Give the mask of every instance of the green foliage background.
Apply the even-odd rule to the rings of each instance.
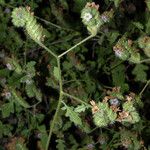
[[[63,57],[61,61],[62,77],[64,92],[68,93],[84,101],[86,103],[79,103],[79,101],[75,101],[73,97],[68,98],[64,97],[62,106],[54,126],[53,133],[50,144],[49,149],[68,150],[91,150],[100,149],[104,150],[111,149],[127,149],[131,150],[150,149],[149,141],[150,137],[149,119],[150,95],[149,79],[150,77],[149,59],[142,48],[138,44],[139,37],[150,36],[150,6],[149,1],[137,0],[109,0],[99,1],[95,1],[95,3],[100,5],[100,14],[107,10],[114,9],[114,15],[110,22],[102,26],[95,37],[77,47],[72,51]],[[44,31],[46,36],[44,44],[58,55],[62,53],[88,36],[88,32],[82,22],[80,17],[81,11],[90,0],[38,0],[34,1],[10,0],[0,0],[0,94],[0,150],[9,149],[13,147],[18,150],[23,149],[34,149],[45,150],[48,138],[49,130],[58,103],[59,87],[59,72],[54,58],[47,52],[32,40],[23,29],[14,27],[11,21],[11,13],[14,8],[20,6],[30,6],[38,21],[46,30]],[[131,92],[135,93],[137,97],[135,104],[141,118],[139,122],[134,124],[123,124],[114,122],[104,127],[98,127],[94,124],[89,102],[93,100],[97,103],[102,101],[108,90],[114,87],[121,87],[120,95],[125,95]],[[134,45],[141,56],[141,62],[137,64],[129,61],[124,61],[115,56],[113,48],[122,36],[126,36],[128,39],[132,39]]]

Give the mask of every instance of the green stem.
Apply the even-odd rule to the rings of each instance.
[[[150,80],[148,80],[145,85],[143,89],[141,91],[139,95],[141,97],[143,93],[149,84],[150,82]]]
[[[41,42],[35,41],[37,43],[47,51],[54,57],[55,57],[57,60],[58,56],[48,48],[43,44]]]
[[[63,95],[67,97],[71,98],[82,104],[82,103],[90,107],[93,107],[91,105],[84,101],[78,98],[67,93],[63,92]]]
[[[46,20],[39,17],[35,16],[36,18],[42,21],[47,24],[48,24],[57,28],[62,29],[62,27],[51,22]]]
[[[149,62],[150,62],[150,59],[143,59],[145,60],[141,60],[140,63]]]
[[[93,35],[91,35],[89,36],[69,49],[60,55],[58,56],[54,53],[48,48],[45,45],[38,41],[34,41],[37,43],[47,51],[54,57],[56,58],[57,62],[57,64],[59,72],[59,92],[60,90],[59,94],[59,98],[55,114],[54,113],[54,117],[50,126],[50,128],[48,138],[46,145],[46,150],[50,149],[49,148],[49,145],[50,143],[53,130],[53,129],[55,125],[55,121],[56,123],[57,119],[61,105],[63,97],[63,95],[74,99],[79,102],[89,106],[89,107],[93,107],[91,105],[81,100],[80,99],[68,94],[64,92],[63,91],[61,72],[60,62],[60,58],[75,48],[79,45],[83,43],[89,39],[93,37]]]
[[[89,36],[78,43],[69,49],[64,52],[58,56],[60,58],[72,50],[86,41],[93,37],[93,35],[91,35]]]
[[[57,120],[57,119],[59,112],[62,100],[63,96],[62,88],[62,84],[61,73],[60,60],[61,59],[57,58],[57,62],[59,73],[59,87],[60,91],[59,98],[57,106],[56,111],[54,115],[54,117],[50,126],[50,129],[47,142],[46,146],[46,150],[48,150],[51,139],[52,134],[55,123]]]
[[[45,23],[57,28],[60,29],[71,31],[75,31],[73,29],[62,27],[51,22],[36,16],[35,15],[36,18],[44,22]]]

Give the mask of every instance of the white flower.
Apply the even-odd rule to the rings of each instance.
[[[104,22],[108,22],[108,17],[106,15],[102,15],[101,18]]]
[[[87,22],[90,21],[93,16],[91,15],[93,14],[87,13],[86,12],[83,19],[87,21]]]
[[[32,81],[28,79],[25,81],[27,85],[29,85],[33,82]]]
[[[116,98],[112,99],[109,100],[109,101],[111,105],[113,105],[118,106],[120,103],[118,99]]]
[[[121,57],[122,57],[123,52],[121,50],[117,49],[115,51],[115,55],[120,58]]]
[[[10,92],[6,92],[5,94],[5,98],[8,99],[11,97],[11,93]]]
[[[12,70],[13,69],[11,64],[9,63],[7,63],[6,66],[9,70]]]

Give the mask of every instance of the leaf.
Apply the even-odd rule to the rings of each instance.
[[[35,66],[36,62],[35,61],[31,61],[27,63],[26,67],[26,71],[27,73],[30,77],[31,78],[35,76],[35,72],[37,72],[35,70]]]
[[[58,139],[56,140],[57,144],[56,146],[57,150],[66,150],[65,141],[61,139]]]
[[[122,88],[122,91],[128,89],[128,86],[125,82],[125,67],[122,63],[121,65],[119,65],[113,69],[112,70],[112,78],[114,86],[118,86]]]
[[[44,150],[45,148],[46,150],[46,146],[48,138],[48,137],[45,125],[42,125],[38,127],[38,129],[40,132],[40,136],[41,144]]]
[[[73,110],[76,112],[81,113],[79,112],[83,112],[89,107],[83,104],[80,105],[79,105]]]
[[[38,101],[41,101],[42,99],[42,95],[40,90],[36,87],[34,82],[31,84],[26,84],[25,90],[26,90],[27,95],[31,98],[35,96]]]
[[[16,91],[16,89],[15,91],[12,87],[11,90],[11,91],[13,98],[14,96],[14,101],[18,102],[19,104],[25,108],[29,108],[31,106],[19,95]]]
[[[11,102],[3,104],[1,108],[3,118],[9,117],[10,115],[10,113],[14,113],[14,106],[12,100]]]
[[[66,105],[64,107],[66,110],[66,112],[65,116],[70,118],[70,119],[74,124],[78,125],[82,125],[82,123],[81,118],[80,118],[78,113],[74,111],[74,108],[72,107],[70,107]]]
[[[74,5],[73,10],[76,12],[80,12],[86,4],[88,2],[92,2],[92,0],[74,0]]]
[[[26,150],[28,149],[24,146],[25,145],[19,142],[16,144],[16,150]]]
[[[117,7],[118,7],[121,1],[122,0],[111,0],[109,1],[113,1],[116,8]]]
[[[133,25],[139,29],[144,29],[144,27],[142,23],[138,22],[132,22]]]
[[[59,74],[59,70],[58,67],[54,67],[54,71],[53,72],[56,79],[59,80],[60,78]]]
[[[121,1],[119,0],[114,0],[115,7],[118,7]]]
[[[146,82],[147,80],[147,75],[146,71],[150,68],[148,66],[141,64],[137,64],[134,69],[133,68],[132,74],[135,75],[135,80],[137,81]]]

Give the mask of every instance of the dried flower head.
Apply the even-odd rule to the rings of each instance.
[[[99,111],[99,109],[95,102],[96,101],[91,100],[93,101],[90,101],[90,102],[92,106],[92,114],[93,114]]]

